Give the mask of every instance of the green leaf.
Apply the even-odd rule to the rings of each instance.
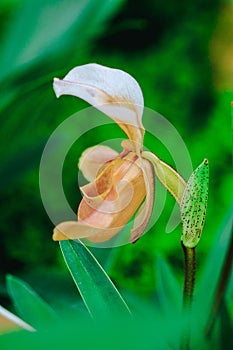
[[[205,220],[207,204],[208,196],[209,170],[208,164],[208,160],[206,158],[192,174],[189,179],[182,198],[180,207],[182,224],[183,231],[181,239],[184,245],[189,248],[193,248],[196,247],[200,239],[204,224]]]
[[[29,350],[54,349],[58,350],[83,349],[100,349],[105,350],[109,349],[113,350],[126,349],[132,350],[147,349],[178,349],[179,347],[174,345],[174,337],[176,337],[178,324],[176,319],[172,318],[164,319],[155,314],[153,316],[149,313],[140,317],[131,318],[127,317],[106,317],[100,322],[94,322],[90,319],[80,319],[78,325],[76,318],[64,318],[64,323],[57,327],[51,326],[39,332],[32,333],[26,332],[15,332],[11,334],[5,334],[0,337],[0,348],[6,350],[14,350],[18,349]],[[199,343],[199,349],[203,349]]]
[[[104,21],[108,19],[117,9],[123,0],[113,0],[108,2],[100,0],[42,0],[38,1],[34,0],[28,0],[23,2],[11,21],[3,41],[0,59],[1,75],[0,79],[4,79],[8,75],[22,67],[24,68],[29,64],[36,63],[47,56],[54,55],[66,50],[68,46],[77,50],[88,39],[94,36],[104,28]]]
[[[93,317],[103,315],[107,313],[114,313],[118,314],[123,312],[129,314],[129,310],[125,302],[112,282],[106,273],[92,254],[81,241],[61,241],[60,245],[64,259],[75,283],[86,306],[89,312]]]
[[[197,285],[197,291],[193,307],[194,317],[199,319],[198,331],[203,331],[207,324],[210,315],[218,282],[220,278],[221,271],[228,247],[231,239],[232,231],[232,206],[231,206],[228,214],[223,224],[223,228],[220,230],[216,236],[214,245],[212,249],[209,253],[207,257],[206,263],[200,280],[199,285]],[[201,313],[201,319],[199,317]]]
[[[10,296],[17,312],[21,318],[37,329],[43,328],[49,323],[58,322],[59,319],[51,307],[26,283],[20,279],[15,277],[11,275],[7,275],[7,289]]]
[[[166,261],[159,255],[157,258],[157,265],[156,263],[157,268],[156,272],[157,280],[157,284],[158,300],[160,306],[164,312],[171,315],[172,311],[178,312],[181,310],[182,298],[182,290],[174,275]]]

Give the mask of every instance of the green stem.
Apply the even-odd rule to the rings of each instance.
[[[189,248],[185,246],[184,245],[182,241],[181,243],[184,254],[184,275],[185,273],[184,279],[183,300],[183,310],[186,316],[188,314],[191,309],[191,308],[193,297],[195,283],[196,263],[196,252],[195,247],[193,248]],[[187,350],[189,349],[190,337],[190,322],[187,322],[184,332],[182,347],[183,350]]]
[[[211,312],[210,316],[206,329],[206,336],[209,337],[217,314],[226,288],[228,283],[229,278],[232,270],[233,256],[233,235],[232,233],[230,242],[225,258],[220,276],[219,282],[215,293],[214,301]]]
[[[185,247],[182,242],[181,244],[183,249],[184,255],[185,270],[184,273],[185,273],[184,280],[183,301],[183,305],[185,309],[190,309],[191,307],[193,296],[195,282],[196,264],[196,253],[195,248],[191,248]]]

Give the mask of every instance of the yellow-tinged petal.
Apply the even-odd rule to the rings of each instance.
[[[134,152],[136,148],[137,149],[138,149],[140,145],[136,142],[135,141],[126,139],[125,141],[124,139],[121,143],[122,148],[126,151],[130,152]]]
[[[86,101],[116,121],[130,139],[134,141],[142,147],[144,133],[144,129],[142,123],[142,116],[144,105],[143,96],[140,88],[135,79],[126,72],[116,69],[106,67],[96,64],[88,64],[82,66],[76,67],[69,72],[62,80],[55,78],[53,87],[57,97],[64,95],[72,95],[80,98]],[[139,148],[135,151],[139,152]]]
[[[133,227],[131,231],[130,241],[131,243],[135,243],[141,236],[144,232],[152,214],[154,202],[155,183],[154,174],[154,170],[153,166],[149,161],[145,159],[141,159],[142,166],[141,167],[143,174],[146,190],[146,198],[135,217]]]
[[[183,195],[184,191],[186,187],[186,183],[184,179],[180,176],[180,174],[167,164],[158,158],[157,156],[150,152],[146,151],[142,152],[142,157],[149,160],[152,164],[153,164],[155,173],[158,178],[164,186],[173,196],[179,205],[180,205]]]
[[[62,240],[75,239],[85,238],[91,235],[95,235],[98,230],[102,233],[103,229],[98,229],[98,228],[91,225],[86,224],[85,222],[79,221],[66,221],[59,224],[54,228],[53,235],[53,240],[58,241]]]
[[[103,242],[110,239],[120,231],[124,225],[128,222],[142,202],[145,196],[146,192],[144,181],[143,173],[140,167],[140,163],[136,161],[137,157],[135,154],[127,154],[126,159],[118,158],[110,162],[100,175],[97,177],[96,181],[84,188],[84,197],[79,205],[78,214],[78,222],[65,222],[58,225],[54,231],[54,240],[71,239],[85,238],[92,242]]]
[[[115,168],[113,174],[109,173],[112,179],[112,186],[118,195],[117,199],[109,202],[109,196],[111,199],[111,190],[96,211],[95,207],[89,205],[85,198],[81,201],[78,212],[78,219],[86,223],[100,227],[105,227],[104,235],[102,231],[93,236],[89,236],[87,239],[93,242],[102,242],[111,238],[128,222],[141,203],[145,196],[145,188],[142,170],[140,168],[136,162],[130,161],[127,159],[116,159],[120,164],[114,164]],[[136,156],[132,155],[130,156],[134,157]]]
[[[96,184],[94,183],[87,185],[88,189],[83,190],[84,195],[83,200],[92,208],[99,212],[106,213],[115,213],[123,210],[129,203],[133,195],[133,188],[126,179],[124,179],[119,181],[116,185],[112,184],[108,190],[102,194],[98,195],[98,194],[94,195],[96,190],[95,188]]]
[[[83,152],[78,165],[84,176],[88,181],[93,181],[96,177],[98,173],[98,172],[103,165],[104,164],[109,161],[112,160],[118,156],[118,153],[114,150],[109,147],[101,145],[97,146],[96,146],[89,148]]]
[[[102,203],[104,199],[110,203],[107,203],[109,209],[107,210],[111,211],[111,203],[112,201],[115,208],[118,202],[119,196],[118,192],[121,191],[121,201],[125,194],[123,190],[124,186],[126,186],[126,177],[124,178],[132,165],[133,165],[137,157],[134,153],[129,153],[123,158],[116,158],[103,166],[97,177],[93,182],[81,187],[80,189],[83,194],[86,201],[92,208],[97,209]],[[127,196],[130,196],[129,188]],[[126,200],[127,203],[127,197]]]

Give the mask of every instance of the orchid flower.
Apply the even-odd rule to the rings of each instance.
[[[64,221],[54,228],[53,240],[81,239],[85,238],[92,242],[103,242],[109,240],[119,232],[136,213],[130,236],[130,243],[136,242],[144,232],[149,222],[153,210],[155,186],[155,174],[180,204],[186,183],[177,172],[152,153],[147,151],[143,151],[144,130],[142,122],[142,117],[144,106],[143,96],[140,88],[135,79],[125,72],[95,64],[88,64],[72,69],[62,80],[55,78],[53,87],[57,97],[64,95],[72,95],[84,100],[114,120],[125,133],[128,138],[122,142],[122,152],[119,154],[114,150],[106,146],[99,145],[88,149],[83,153],[79,162],[79,168],[89,183],[81,188],[83,198],[78,209],[78,221]]]

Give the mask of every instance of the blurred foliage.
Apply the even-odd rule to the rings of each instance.
[[[230,215],[225,229],[219,234],[209,255],[201,280],[201,285],[196,296],[193,308],[189,310],[181,308],[181,293],[180,286],[169,266],[163,258],[159,257],[156,262],[158,283],[156,296],[149,303],[128,295],[127,299],[130,309],[106,273],[87,247],[81,241],[64,241],[59,244],[66,264],[85,305],[85,313],[75,308],[62,313],[60,308],[55,307],[53,299],[51,304],[52,308],[26,283],[20,279],[10,275],[7,276],[7,289],[18,315],[30,325],[36,328],[37,332],[10,332],[0,337],[0,345],[8,349],[19,347],[27,348],[27,344],[34,348],[40,348],[45,342],[47,348],[51,341],[56,345],[56,349],[73,348],[74,343],[86,348],[108,349],[119,349],[119,345],[130,349],[153,348],[164,349],[197,349],[217,349],[224,348],[227,342],[228,348],[232,348],[232,340],[229,336],[232,332],[232,326],[229,315],[230,300],[225,296],[222,303],[222,307],[216,315],[211,313],[216,288],[222,271],[216,271],[214,262],[219,259],[221,267],[230,242],[232,247],[231,227],[232,215]],[[232,294],[233,290],[233,284],[229,282],[227,290]],[[207,333],[208,318],[212,325]],[[87,336],[87,330],[91,334],[91,338]],[[212,279],[208,278],[211,273]],[[120,330],[120,335],[116,332]],[[206,293],[207,288],[210,292]]]
[[[63,77],[72,67],[91,62],[95,62],[111,67],[122,69],[134,76],[142,88],[146,105],[164,115],[176,128],[186,143],[195,168],[204,158],[208,158],[210,166],[210,189],[206,223],[197,251],[198,265],[201,270],[217,232],[220,227],[224,228],[231,201],[231,180],[230,165],[231,161],[230,102],[233,98],[233,76],[230,55],[231,30],[233,25],[232,2],[220,0],[187,2],[170,0],[166,2],[145,0],[141,2],[114,0],[55,0],[29,1],[5,0],[0,2],[0,70],[1,92],[0,99],[1,127],[0,131],[1,145],[0,191],[1,195],[1,240],[0,251],[1,293],[4,303],[8,302],[4,281],[6,272],[21,275],[37,289],[52,299],[54,288],[59,304],[62,296],[72,301],[74,291],[67,280],[58,245],[51,240],[53,225],[48,218],[41,202],[38,179],[39,165],[42,152],[47,140],[52,132],[65,118],[88,105],[72,96],[56,99],[52,89],[52,77]],[[135,245],[129,245],[113,249],[93,249],[94,253],[106,268],[117,285],[129,293],[135,292],[142,296],[152,296],[156,287],[155,256],[164,255],[180,283],[182,279],[183,265],[180,244],[181,227],[169,235],[164,233],[171,209],[174,204],[173,198],[168,197],[164,211],[155,226]],[[75,211],[81,197],[77,187],[77,160],[85,148],[105,140],[109,130],[120,137],[124,137],[120,130],[109,128],[87,133],[69,152],[64,167],[64,187],[68,198]],[[155,151],[160,158],[172,165],[172,159],[163,146],[158,144]]]

